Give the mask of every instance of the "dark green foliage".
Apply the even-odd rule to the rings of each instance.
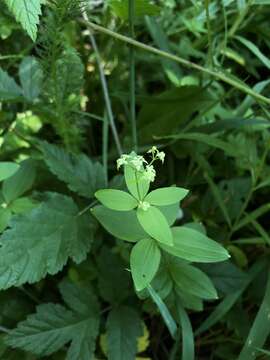
[[[269,11],[269,1],[106,0],[102,1],[66,0],[5,0],[0,3],[0,356],[2,360],[97,360],[174,359],[191,360],[267,360],[270,353],[269,316],[270,282],[269,278],[270,148]],[[165,152],[165,161],[155,162],[156,182],[122,163],[126,169],[116,167],[120,147],[126,155],[133,151],[145,157],[151,167],[152,145]],[[134,98],[136,124],[132,123]]]

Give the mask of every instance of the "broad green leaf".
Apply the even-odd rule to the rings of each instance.
[[[4,232],[0,239],[1,244],[0,253],[0,288],[4,289],[14,286],[19,286],[27,282],[32,283],[36,282],[43,278],[48,274],[55,274],[60,271],[70,258],[77,263],[82,262],[86,257],[87,253],[90,249],[93,238],[94,225],[86,214],[78,216],[79,210],[71,198],[55,193],[49,193],[46,201],[42,203],[27,214],[14,217],[10,223],[10,228]]]
[[[173,339],[174,338],[175,338],[177,331],[177,327],[176,323],[168,309],[166,305],[158,294],[151,285],[148,285],[147,288],[150,295],[152,299],[157,306],[162,317]]]
[[[143,105],[138,116],[139,131],[141,139],[146,143],[153,140],[153,137],[171,134],[177,131],[181,125],[186,123],[192,114],[205,108],[213,102],[212,98],[206,90],[197,86],[182,86],[153,97],[148,98]]]
[[[176,302],[176,307],[180,322],[181,326],[182,336],[182,360],[194,360],[195,358],[195,351],[194,336],[192,326],[189,317],[187,313],[179,301]]]
[[[71,190],[78,193],[80,195],[91,199],[97,189],[105,187],[105,183],[104,170],[101,164],[97,162],[94,162],[84,154],[75,155],[67,153],[64,149],[48,143],[42,142],[40,145],[42,151],[44,155],[44,159],[51,172],[55,174],[59,179],[66,183]]]
[[[124,168],[124,172],[126,184],[129,191],[135,198],[140,199],[142,200],[148,192],[150,184],[150,181],[147,180],[143,178],[142,174],[131,167],[132,166],[125,165]]]
[[[263,347],[269,335],[270,331],[270,315],[269,311],[270,307],[270,273],[268,269],[268,279],[267,283],[264,297],[258,312],[250,330],[249,334],[247,338],[239,356],[237,359],[240,360],[254,360],[258,358],[258,349]]]
[[[0,162],[0,181],[2,181],[8,178],[9,178],[17,172],[19,168],[19,165],[15,163],[9,162]]]
[[[62,283],[60,289],[64,300],[70,309],[58,304],[43,304],[38,306],[35,314],[29,315],[26,320],[18,324],[17,328],[11,331],[6,339],[6,343],[13,348],[19,348],[33,353],[40,356],[48,356],[61,349],[66,345],[70,344],[66,358],[68,360],[74,360],[93,359],[94,355],[96,338],[98,334],[99,326],[99,307],[91,289],[87,287],[76,286],[72,284]]]
[[[160,206],[164,206],[174,204],[181,201],[188,193],[189,191],[183,188],[175,187],[167,187],[165,188],[160,188],[152,191],[145,197],[144,201],[148,201],[151,205]]]
[[[33,101],[40,95],[43,79],[43,74],[42,69],[38,61],[35,57],[28,56],[24,58],[20,65],[19,70],[20,81],[22,86],[23,92],[24,97],[29,101]]]
[[[104,189],[102,190],[98,190],[95,194],[95,196],[103,205],[112,210],[121,211],[129,211],[133,209],[138,206],[138,201],[128,193],[120,190],[108,189]]]
[[[142,323],[136,311],[132,308],[125,306],[121,306],[112,310],[109,314],[106,326],[107,330],[108,358],[110,360],[134,360],[137,352],[137,343],[138,339],[143,333]]]
[[[181,211],[179,207],[179,203],[178,202],[176,203],[171,205],[163,206],[158,206],[159,209],[163,214],[167,220],[167,221],[170,226],[173,225],[177,218],[181,213]]]
[[[146,238],[139,241],[132,249],[130,257],[130,262],[132,277],[137,291],[141,291],[146,288],[148,284],[150,284],[158,270],[161,258],[161,254],[155,240],[150,238]]]
[[[13,78],[9,76],[7,72],[6,72],[0,68],[0,100],[3,101],[12,100],[17,98],[21,96],[22,95],[22,91]]]
[[[0,206],[0,233],[2,233],[6,228],[10,220],[12,215],[10,209],[6,208],[4,208]]]
[[[146,232],[148,234],[152,237],[157,240],[162,244],[173,245],[173,239],[171,230],[168,223],[166,219],[160,210],[154,206],[150,206],[146,211],[141,209],[137,209],[137,217],[141,225]]]
[[[6,202],[9,203],[22,195],[31,188],[34,182],[36,174],[36,170],[34,162],[31,160],[26,160],[21,163],[18,171],[14,175],[3,182],[2,193],[3,191],[3,196]]]
[[[35,202],[30,198],[28,197],[22,197],[15,200],[10,204],[8,208],[15,214],[23,214],[32,210],[39,204]]]
[[[135,2],[134,0],[135,8],[135,15],[136,17],[148,15],[158,15],[160,11],[160,8],[149,0],[136,0]],[[129,17],[129,0],[109,0],[109,5],[113,10],[114,13],[119,17],[124,20],[127,20]]]
[[[212,283],[208,277],[200,270],[191,265],[180,262],[174,263],[169,264],[170,273],[172,277],[176,284],[182,291],[186,292],[203,299],[218,299],[217,293]]]
[[[214,241],[210,239],[202,233],[190,228],[184,226],[172,228],[173,240],[173,246],[169,246],[166,244],[159,244],[163,249],[169,253],[176,256],[189,261],[206,263],[211,262],[217,262],[227,260],[230,256],[226,250],[221,245]]]
[[[125,212],[121,211],[117,211],[111,210],[103,206],[96,206],[90,210],[93,214],[105,229],[115,237],[126,241],[135,242],[144,238],[147,237],[147,233],[143,229],[139,223],[136,214],[135,210]]]
[[[33,41],[37,40],[36,39],[37,33],[37,26],[39,22],[39,17],[41,14],[41,8],[42,0],[4,0],[7,5],[9,9],[13,14],[18,22],[22,25],[23,29],[26,31]]]
[[[174,289],[181,303],[185,308],[195,311],[202,311],[203,309],[203,300],[200,298],[185,291],[184,291],[177,286],[175,286]]]

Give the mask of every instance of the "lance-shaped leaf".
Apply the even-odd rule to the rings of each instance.
[[[137,215],[139,222],[145,231],[152,237],[157,240],[161,243],[169,246],[173,246],[173,239],[171,230],[167,221],[165,217],[159,209],[153,206],[149,206],[151,207],[145,210],[138,208]]]
[[[213,262],[217,262],[227,260],[230,256],[226,249],[216,242],[210,239],[205,235],[189,227],[182,226],[172,228],[173,240],[173,246],[169,246],[165,244],[160,244],[161,247],[166,251],[171,254],[186,260],[190,261],[206,263]]]
[[[164,187],[166,188],[161,188],[154,190],[147,195],[144,200],[155,206],[164,206],[174,204],[180,201],[187,195],[189,191],[183,188],[175,187]]]
[[[217,299],[217,293],[211,281],[206,274],[205,274],[200,270],[191,265],[187,264],[183,262],[177,262],[176,263],[172,263],[169,267],[171,275],[177,286],[183,291],[203,299]]]
[[[136,199],[140,199],[141,200],[144,198],[148,191],[150,186],[150,181],[146,179],[143,175],[143,173],[136,170],[130,166],[125,164],[124,168],[124,172],[125,180],[127,187],[129,191]]]
[[[133,209],[138,205],[138,201],[128,193],[120,190],[110,189],[102,189],[104,190],[99,190],[95,193],[95,197],[105,206],[110,209],[120,211],[128,211]]]
[[[158,270],[160,262],[161,256],[160,250],[157,245],[155,240],[150,238],[146,238],[139,241],[133,248],[131,252],[130,261],[131,271],[133,280],[137,291],[142,291],[151,282]]]
[[[10,229],[6,230],[0,239],[1,246],[0,251],[0,288],[4,289],[14,286],[19,286],[27,282],[30,283],[37,282],[48,274],[55,274],[62,269],[70,256],[77,264],[84,260],[91,246],[94,227],[90,217],[86,215],[78,216],[79,210],[71,198],[55,193],[48,194],[48,200],[42,203],[24,216],[15,216],[10,223]]]
[[[0,162],[0,181],[2,181],[10,177],[15,174],[15,172],[19,169],[19,165],[15,163],[9,162]]]

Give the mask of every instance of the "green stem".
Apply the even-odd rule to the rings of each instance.
[[[213,57],[213,49],[212,36],[211,25],[209,9],[209,0],[205,0],[205,6],[207,23],[208,41],[208,62],[210,66],[210,68],[212,68],[214,64]]]
[[[114,38],[149,52],[163,57],[172,60],[181,64],[186,67],[205,73],[213,77],[218,80],[228,84],[251,96],[257,100],[265,103],[270,105],[270,99],[254,91],[247,86],[243,85],[240,81],[238,81],[233,78],[229,77],[224,73],[222,71],[212,70],[192,62],[178,56],[172,54],[165,51],[160,50],[154,47],[147,45],[123,35],[120,34],[98,25],[89,21],[82,21],[84,24],[86,26],[93,30],[106,34]]]
[[[132,47],[131,45],[129,54],[130,82],[129,88],[130,96],[130,116],[131,122],[132,132],[133,146],[136,153],[137,151],[137,138],[136,115],[136,110],[135,87],[135,50],[133,46]],[[134,22],[135,12],[135,1],[133,0],[129,0],[129,30],[130,38],[135,38]]]
[[[107,116],[107,114],[105,114],[104,117],[102,133],[102,159],[104,170],[105,182],[107,188],[108,185],[108,140],[109,122]]]
[[[119,157],[123,153],[122,148],[118,134],[114,119],[108,88],[106,79],[102,65],[101,58],[100,56],[98,47],[96,43],[95,38],[91,32],[90,30],[89,36],[91,44],[95,53],[99,71],[100,77],[103,93],[106,109],[114,139],[118,153]],[[83,16],[86,23],[90,23],[86,11],[83,11]]]

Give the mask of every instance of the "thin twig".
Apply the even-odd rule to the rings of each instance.
[[[98,47],[95,38],[90,30],[89,34],[89,38],[94,51],[96,56],[96,60],[98,65],[101,83],[103,92],[106,109],[114,139],[117,149],[119,156],[121,156],[122,152],[122,147],[120,141],[115,123],[113,114],[112,109],[111,102],[109,94],[108,87],[104,72]],[[88,16],[85,9],[83,11],[83,17],[86,23],[90,23],[89,20]]]
[[[202,66],[170,53],[158,49],[135,40],[123,35],[110,30],[94,23],[89,21],[83,21],[84,24],[91,29],[108,35],[114,38],[147,51],[152,53],[174,61],[179,63],[186,67],[205,73],[217,79],[218,80],[228,84],[251,96],[257,100],[265,103],[270,105],[270,99],[254,91],[250,88],[234,78],[229,76],[225,73],[220,70],[213,70]]]

